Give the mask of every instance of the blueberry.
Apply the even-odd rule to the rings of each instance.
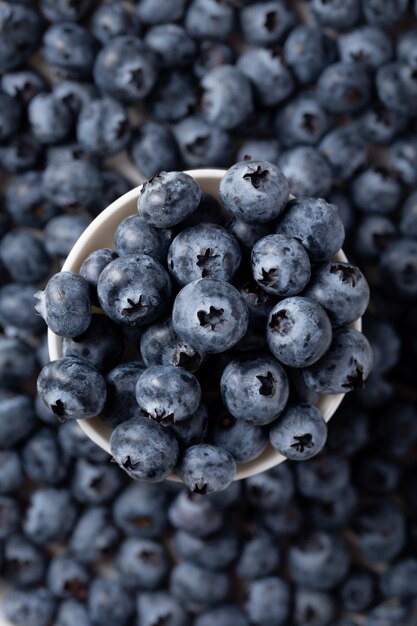
[[[118,323],[131,328],[148,324],[158,318],[166,309],[171,293],[171,283],[168,275],[160,263],[148,255],[140,254],[131,254],[114,260],[107,265],[99,276],[97,288],[99,300],[103,311],[112,319]]]
[[[317,362],[328,351],[332,337],[332,333],[330,320],[322,307],[312,299],[296,296],[281,301],[272,309],[268,317],[267,332],[267,339],[270,350],[278,360],[290,367],[305,367]]]
[[[230,529],[225,529],[222,531],[211,535],[207,538],[201,538],[182,531],[177,531],[173,538],[172,544],[175,551],[183,559],[215,571],[222,570],[231,565],[236,558],[239,552],[239,540],[235,533]]]
[[[380,586],[383,593],[386,597],[399,597],[404,598],[411,597],[415,597],[415,584],[417,568],[417,562],[415,558],[406,558],[398,561],[382,574],[380,581]]]
[[[306,621],[310,622],[311,626],[324,626],[329,623],[335,613],[335,604],[330,594],[301,587],[296,589],[294,601],[294,617],[295,623],[301,626],[306,623]]]
[[[68,470],[69,460],[59,443],[55,432],[46,428],[36,430],[23,449],[22,454],[23,467],[26,475],[35,482],[47,485],[56,485],[62,482],[68,476]]]
[[[169,589],[174,598],[188,611],[199,612],[212,606],[217,604],[226,599],[229,591],[229,580],[227,574],[220,572],[214,572],[186,561],[184,561],[174,566],[171,572],[170,584]]]
[[[192,346],[182,341],[176,333],[172,325],[172,320],[168,318],[165,320],[151,325],[146,329],[141,338],[140,345],[140,349],[143,360],[148,367],[155,365],[174,366],[179,366],[191,372],[196,371],[204,361],[204,354],[198,351]]]
[[[269,534],[263,533],[250,538],[244,545],[236,565],[236,572],[240,579],[252,580],[271,575],[277,568],[280,562],[280,551],[276,543]]]
[[[398,114],[401,114],[402,118],[409,116],[413,108],[409,96],[407,96],[406,90],[401,77],[402,64],[398,62],[390,62],[377,69],[375,80],[376,89],[379,100],[386,109],[391,110]]]
[[[400,225],[400,230],[403,236],[417,238],[417,193],[413,192],[407,199],[403,205],[401,209]]]
[[[227,604],[204,611],[198,615],[194,623],[194,626],[249,626],[248,618],[247,617],[240,607],[234,604]]]
[[[393,602],[388,599],[387,601],[376,606],[368,613],[367,617],[366,626],[380,626],[384,622],[393,626],[399,626],[406,621],[410,617],[409,610],[409,606],[401,603]],[[410,619],[413,619],[412,615]],[[343,623],[342,626],[346,626]],[[351,626],[351,624],[346,625]]]
[[[37,368],[36,357],[32,349],[27,343],[16,337],[6,337],[0,336],[0,386],[8,386],[13,388],[17,383],[22,382],[34,375]]]
[[[197,94],[191,77],[186,71],[176,70],[166,70],[159,78],[158,84],[153,90],[147,101],[147,108],[151,118],[161,122],[176,122],[182,119],[196,108],[197,100]]]
[[[331,169],[326,159],[320,151],[312,146],[297,146],[283,153],[278,160],[278,164],[282,171],[288,182],[290,193],[297,196],[325,196],[329,193],[332,179]]]
[[[250,622],[263,626],[267,626],[271,624],[281,625],[285,622],[289,614],[290,606],[290,593],[288,585],[282,578],[272,576],[250,581],[247,586],[246,594],[245,609]]]
[[[34,137],[44,144],[52,144],[66,139],[72,130],[73,122],[72,114],[66,103],[58,99],[53,94],[43,93],[35,95],[28,105],[28,121]]]
[[[216,411],[216,420],[211,424],[211,428],[209,440],[212,444],[228,451],[233,457],[237,463],[245,463],[255,459],[263,452],[266,447],[268,441],[266,432],[263,428],[245,421],[236,418],[224,411]]]
[[[74,599],[67,599],[62,602],[58,608],[55,621],[53,626],[71,626],[76,623],[79,626],[91,626],[91,622],[88,615],[87,608],[84,603]]]
[[[371,86],[370,79],[365,67],[358,63],[341,61],[328,66],[318,78],[317,89],[318,98],[324,109],[332,113],[343,113],[350,114],[355,113],[363,109],[369,102],[371,90]]]
[[[234,505],[238,505],[241,499],[243,490],[242,487],[242,482],[238,481],[233,481],[227,489],[221,492],[214,493],[208,494],[206,499],[211,501],[214,506],[219,510],[227,511],[231,509]],[[191,497],[199,497],[194,494],[190,494],[190,492],[188,492]],[[206,496],[201,496],[204,498]]]
[[[167,3],[162,0],[140,0],[137,4],[137,13],[140,20],[146,24],[152,24],[176,22],[178,20],[182,17],[185,9],[186,1],[184,0],[172,0],[171,2]]]
[[[234,51],[228,43],[216,41],[209,39],[203,39],[200,43],[193,66],[193,71],[197,78],[201,79],[204,76],[212,69],[221,65],[229,65],[233,63],[235,55]]]
[[[120,574],[122,583],[129,589],[151,590],[160,588],[167,576],[170,565],[170,561],[167,553],[164,547],[160,544],[150,539],[131,538],[124,539],[119,549],[115,559],[115,565]]]
[[[92,462],[83,458],[79,458],[76,462],[72,478],[71,492],[75,499],[79,502],[87,504],[102,504],[111,501],[119,491],[123,483],[124,476],[119,472],[117,468],[107,462],[101,463]]]
[[[348,461],[344,458],[335,454],[322,454],[304,463],[300,463],[296,465],[298,488],[301,494],[310,499],[324,503],[332,502],[339,497],[342,492],[348,487],[350,478],[350,470]]]
[[[362,26],[340,36],[338,42],[339,53],[342,61],[347,62],[353,61],[362,64],[371,69],[376,69],[389,61],[393,55],[393,47],[391,39],[384,30],[376,26]]]
[[[124,219],[119,225],[116,230],[115,237],[115,246],[118,255],[123,256],[131,254],[146,254],[163,263],[166,257],[166,248],[163,234],[160,230],[150,224],[140,215],[133,215]]]
[[[56,602],[50,592],[41,588],[40,589],[23,591],[15,590],[8,593],[3,602],[3,610],[5,618],[16,626],[27,626],[29,623],[32,626],[47,626],[52,623],[56,608]]]
[[[404,547],[406,540],[406,531],[404,514],[395,504],[387,502],[382,502],[379,504],[370,504],[363,507],[354,518],[351,528],[356,546],[362,556],[369,561],[374,562],[390,561],[398,555]]]
[[[96,216],[103,210],[126,193],[131,189],[131,183],[123,176],[118,172],[112,169],[111,169],[101,171],[101,178],[103,189],[102,193],[93,206],[90,207],[90,211]]]
[[[283,235],[273,234],[260,239],[253,247],[251,258],[251,266],[254,279],[266,291],[274,295],[283,297],[300,293],[307,284],[310,278],[311,270],[308,254],[300,242],[294,238]]]
[[[181,367],[155,365],[150,367],[141,374],[136,385],[136,398],[139,405],[145,413],[155,421],[164,425],[168,425],[185,420],[190,417],[198,408],[201,398],[201,391],[199,383],[195,376]]]
[[[6,94],[14,98],[16,97],[22,104],[26,104],[37,94],[46,90],[46,84],[44,78],[34,70],[15,70],[17,71],[4,73],[0,80],[2,91]]]
[[[69,0],[41,0],[40,7],[42,13],[49,22],[61,22],[64,20],[77,21],[82,18],[91,6],[91,0],[78,0],[75,4]]]
[[[167,506],[165,494],[158,486],[147,483],[133,482],[126,487],[116,499],[113,505],[113,516],[115,524],[119,528],[128,536],[143,538],[151,538],[155,539],[161,537],[164,533],[167,523]],[[85,525],[89,533],[90,526]]]
[[[283,49],[284,57],[286,62],[299,82],[303,84],[307,84],[315,81],[327,65],[335,59],[335,46],[332,39],[318,26],[306,24],[300,24],[291,31],[285,41]]]
[[[8,583],[18,588],[24,588],[43,583],[46,567],[46,558],[44,553],[36,546],[23,536],[18,534],[14,534],[5,541],[4,548],[4,576]]]
[[[320,150],[328,160],[334,179],[345,181],[352,177],[356,171],[366,163],[367,157],[367,145],[358,129],[348,126],[340,128],[337,128],[329,132],[322,140],[319,146]]]
[[[167,626],[186,626],[187,622],[187,615],[182,605],[168,591],[161,590],[153,592],[143,591],[138,595],[136,603],[136,609],[139,623],[143,626],[156,626],[163,620],[167,621]]]
[[[405,137],[405,138],[398,140],[390,146],[389,155],[390,166],[393,172],[400,178],[402,182],[408,185],[415,185],[417,182],[417,168],[414,161],[417,159],[417,142],[411,137]]]
[[[211,224],[217,224],[221,226],[225,225],[227,216],[226,212],[215,197],[202,191],[199,204],[195,212],[185,219],[182,224],[183,228],[186,228],[204,223]]]
[[[93,100],[82,108],[77,123],[77,139],[84,148],[103,157],[107,157],[124,149],[127,145],[130,139],[130,124],[128,118],[127,113],[122,104],[110,98],[109,97]]]
[[[102,372],[106,372],[116,365],[123,353],[124,349],[123,335],[120,328],[105,316],[96,314],[92,316],[90,325],[84,333],[72,338],[64,338],[63,343],[63,355],[66,357],[76,357],[84,359]]]
[[[5,192],[5,205],[7,211],[14,223],[18,226],[25,226],[35,228],[41,228],[52,218],[59,214],[60,210],[50,202],[46,200],[43,194],[42,183],[42,176],[39,172],[31,171],[14,178],[8,185]]]
[[[372,368],[373,361],[372,350],[366,338],[358,331],[352,328],[341,328],[334,331],[332,343],[327,353],[318,361],[304,371],[304,379],[308,387],[321,393],[344,393],[357,389],[361,389]]]
[[[284,508],[280,508],[263,515],[262,520],[263,523],[269,532],[275,537],[279,538],[280,540],[294,536],[299,533],[303,520],[301,511],[299,505],[292,501]]]
[[[35,294],[35,309],[45,320],[51,330],[62,337],[77,337],[87,330],[91,322],[91,305],[89,295],[89,287],[87,281],[78,274],[73,272],[58,272],[48,282],[44,291],[40,291]]]
[[[51,260],[45,248],[42,238],[36,234],[23,229],[16,228],[4,236],[0,243],[0,258],[13,280],[24,284],[31,283],[36,283],[44,279],[48,274],[50,270]]]
[[[96,42],[90,33],[83,26],[71,22],[59,21],[48,28],[43,37],[43,54],[48,63],[53,67],[59,70],[69,77],[79,78],[88,76],[91,72],[96,54]]]
[[[390,26],[400,20],[407,10],[408,4],[407,0],[363,0],[362,5],[362,9],[365,17],[368,23],[383,26]]]
[[[190,168],[196,168],[214,166],[220,166],[227,162],[231,153],[230,139],[228,133],[224,130],[220,128],[214,127],[199,117],[191,116],[185,118],[174,126],[173,131],[177,142],[181,157],[186,166]],[[0,163],[1,161],[1,150],[0,152]]]
[[[322,199],[301,197],[290,201],[285,211],[278,222],[277,233],[282,234],[299,239],[309,254],[311,261],[315,263],[331,259],[339,250],[343,244],[344,238],[344,229],[336,206],[329,203]]]
[[[161,171],[170,171],[176,169],[178,162],[178,152],[175,140],[171,131],[162,124],[154,121],[149,121],[140,125],[137,129],[133,138],[130,149],[133,162],[144,176],[148,178],[155,176]]]
[[[143,414],[137,403],[135,390],[137,381],[140,375],[145,371],[145,366],[140,362],[134,361],[117,365],[106,375],[106,389],[107,387],[106,402],[102,412],[101,417],[106,423],[113,427],[133,417],[137,417]]]
[[[278,112],[275,123],[278,135],[282,142],[286,147],[290,147],[301,144],[316,144],[326,132],[330,125],[330,121],[329,117],[312,94],[305,93],[293,99]]]
[[[291,396],[291,401],[295,401],[296,403],[307,404],[315,404],[319,401],[320,395],[307,387],[304,381],[302,368],[293,368],[286,371],[289,378]]]
[[[0,494],[3,495],[17,491],[23,482],[22,464],[18,452],[11,450],[5,450],[0,452]]]
[[[207,278],[190,283],[181,290],[174,303],[173,312],[173,326],[179,336],[201,351],[213,353],[221,352],[236,344],[243,336],[247,329],[248,323],[248,311],[243,298],[233,286],[222,281]]]
[[[126,626],[134,612],[134,604],[131,596],[124,588],[120,580],[116,578],[112,578],[105,576],[99,576],[94,579],[90,586],[88,597],[88,612],[92,623],[104,626]]]
[[[333,28],[337,30],[344,30],[354,25],[359,21],[361,14],[359,0],[349,0],[346,2],[340,2],[340,0],[332,0],[328,2],[325,0],[312,0],[311,7],[312,12],[316,20],[321,26]]]
[[[383,167],[377,166],[371,166],[358,175],[353,181],[352,186],[352,194],[353,200],[357,207],[363,211],[369,213],[375,213],[375,212],[387,214],[393,212],[399,203],[401,196],[401,185],[391,173]]]
[[[398,234],[397,229],[391,218],[381,215],[376,214],[374,215],[364,216],[359,223],[354,242],[355,250],[360,259],[369,260],[378,260],[383,251],[398,239]]]
[[[0,46],[0,69],[2,73],[9,70],[16,68],[29,59],[38,46],[42,30],[42,20],[38,13],[32,8],[14,4],[3,4],[0,9],[0,28],[2,35]]]
[[[101,44],[105,45],[110,41],[116,37],[124,35],[139,35],[141,28],[140,22],[135,13],[134,8],[127,5],[122,5],[117,2],[111,2],[104,5],[99,5],[95,10],[92,16],[90,26],[91,31],[94,36]]]
[[[393,288],[400,297],[409,300],[414,299],[417,292],[417,243],[415,239],[404,238],[388,246],[381,256],[380,261],[380,266],[389,287]]]
[[[227,282],[231,282],[239,267],[241,260],[241,254],[238,242],[231,233],[220,225],[203,223],[186,229],[180,232],[171,243],[168,253],[167,262],[171,273],[179,284],[183,286],[200,278],[209,278],[221,280]]]
[[[415,46],[416,42],[417,31],[415,29],[411,29],[401,34],[397,42],[396,49],[397,47],[397,59],[401,62],[414,68],[417,68],[417,59]]]
[[[31,494],[23,525],[24,532],[28,538],[38,545],[42,546],[48,543],[61,540],[68,536],[72,528],[76,518],[76,510],[72,499],[67,489],[57,489],[41,487]]]
[[[87,599],[87,589],[89,581],[89,574],[85,567],[76,561],[73,557],[65,555],[59,555],[52,558],[47,573],[47,584],[50,591],[58,598],[68,598],[72,597],[81,600]]]
[[[271,428],[270,433],[270,440],[274,448],[278,450],[283,456],[292,460],[304,460],[315,456],[323,447],[326,441],[327,435],[327,426],[320,411],[313,406],[309,405],[296,405],[288,408],[283,412]]]
[[[281,464],[268,471],[253,475],[246,480],[246,486],[245,495],[250,505],[261,511],[274,511],[289,504],[294,494],[294,479],[288,465]]]
[[[8,390],[0,390],[0,449],[7,449],[25,440],[35,428],[37,420],[33,405],[32,397],[24,393],[13,392]]]
[[[142,100],[152,89],[156,81],[157,76],[155,59],[153,53],[146,48],[142,40],[135,36],[127,35],[116,37],[107,43],[97,55],[94,66],[94,80],[99,89],[109,95],[125,103],[132,103]]]
[[[313,274],[312,279],[304,294],[319,303],[326,311],[334,327],[348,324],[359,318],[365,311],[369,303],[370,292],[368,284],[360,269],[348,263],[336,262],[331,262],[325,265],[320,265]]]
[[[204,494],[224,490],[229,486],[233,479],[236,472],[236,463],[233,457],[227,450],[212,445],[204,444],[192,446],[186,450],[182,458],[178,467],[178,472],[186,485],[193,493]]]
[[[248,157],[252,160],[263,160],[271,162],[275,164],[277,163],[281,150],[279,143],[274,139],[248,139],[242,144],[237,153],[236,161],[243,161]]]
[[[250,44],[270,46],[280,43],[284,38],[287,32],[291,30],[295,22],[295,16],[293,12],[287,4],[283,2],[274,0],[275,1],[263,1],[243,8],[240,13],[240,23],[244,39]]]
[[[234,24],[235,13],[233,7],[230,3],[220,3],[215,0],[192,0],[187,10],[185,17],[185,27],[190,36],[196,39],[205,39],[224,40],[231,34]]]
[[[108,555],[117,542],[118,536],[118,532],[111,519],[109,511],[103,506],[96,506],[86,509],[79,519],[73,530],[69,544],[71,552],[80,563],[93,563]]]
[[[220,529],[223,523],[223,518],[222,511],[210,498],[215,494],[209,494],[208,496],[190,492],[184,489],[178,495],[173,501],[168,510],[168,517],[171,524],[174,528],[179,529],[198,537],[202,537],[210,535]],[[228,490],[221,492],[226,494]]]
[[[278,217],[283,210],[288,200],[289,189],[287,181],[278,167],[266,161],[243,161],[231,167],[225,174],[220,183],[220,197],[226,209],[236,216],[249,222],[267,222]]]
[[[37,384],[38,393],[43,401],[61,421],[72,419],[84,419],[98,414],[104,406],[106,397],[106,389],[104,379],[97,369],[83,359],[72,357],[66,357],[53,361],[44,367],[39,376]]]
[[[240,55],[237,64],[238,69],[247,77],[253,86],[256,98],[259,103],[264,106],[278,105],[288,98],[294,89],[294,80],[291,73],[279,55],[273,50],[262,48],[249,50]],[[257,158],[255,154],[251,158]],[[260,158],[266,158],[262,154]]]
[[[99,171],[92,165],[75,159],[62,162],[56,162],[47,166],[43,174],[43,188],[45,197],[53,203],[64,209],[74,210],[80,208],[87,208],[95,202],[100,196],[102,189],[102,183]],[[86,222],[84,229],[89,222],[81,215],[75,216],[63,216],[54,220],[54,230],[58,228],[58,224],[73,224],[80,220]],[[52,224],[48,223],[49,228],[52,229]],[[77,217],[77,220],[69,219]]]
[[[253,107],[251,86],[247,76],[236,67],[231,65],[222,65],[209,71],[201,80],[200,87],[202,95],[199,104],[201,115],[207,122],[224,129],[232,129],[243,123],[251,112]]]
[[[310,511],[310,516],[315,527],[320,530],[337,530],[346,527],[352,519],[358,506],[358,492],[350,485],[348,485],[336,494],[334,500],[329,500],[324,502],[320,501],[313,501]]]
[[[68,456],[74,458],[81,457],[97,463],[103,462],[109,459],[106,452],[97,446],[81,429],[75,420],[63,423],[58,431],[58,437],[61,447]],[[56,424],[56,416],[51,412],[54,418],[54,424]]]
[[[157,482],[161,481],[172,471],[176,464],[178,456],[178,444],[174,436],[170,431],[159,424],[151,421],[146,418],[133,418],[117,426],[112,433],[110,441],[111,451],[117,463],[133,478]]]
[[[41,144],[31,135],[25,133],[16,134],[6,143],[0,146],[0,165],[6,172],[15,174],[28,171],[38,166],[42,151]]]
[[[196,44],[193,39],[189,36],[183,27],[172,23],[155,25],[148,30],[144,40],[149,49],[153,51],[157,58],[160,66],[165,68],[182,67],[190,65],[194,58],[196,51]]]
[[[149,224],[158,228],[168,228],[176,225],[196,210],[199,204],[201,196],[201,192],[196,181],[192,177],[185,173],[179,172],[163,172],[150,179],[143,185],[138,203],[138,207],[139,215],[145,219]]]
[[[80,267],[79,273],[87,282],[89,286],[89,291],[91,303],[96,306],[98,305],[97,286],[99,276],[105,267],[112,261],[116,259],[118,255],[114,250],[107,248],[101,248],[90,253],[83,262]]]
[[[315,532],[303,538],[301,542],[294,543],[290,548],[288,554],[288,565],[290,578],[297,584],[305,586],[318,591],[325,591],[335,588],[345,577],[350,565],[350,557],[344,540],[333,534],[321,532]]]
[[[288,380],[285,372],[279,363],[271,356],[262,355],[257,357],[248,357],[232,360],[223,371],[221,379],[221,391],[224,403],[229,411],[235,418],[244,420],[258,426],[270,423],[277,417],[285,407],[288,397]]]
[[[14,536],[16,532],[17,532],[21,522],[21,513],[18,501],[11,496],[0,495],[0,539],[3,543],[10,537]],[[5,574],[7,570],[7,555],[6,551],[2,554],[2,565],[4,569]],[[3,563],[3,554],[5,558]]]

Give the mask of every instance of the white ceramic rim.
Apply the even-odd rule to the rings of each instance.
[[[97,237],[97,232],[106,227],[107,222],[114,220],[117,215],[121,213],[119,222],[129,214],[136,214],[136,205],[142,186],[141,184],[119,198],[99,214],[86,229],[77,241],[66,259],[61,271],[78,271],[81,264],[88,254],[98,246],[91,248],[91,239]],[[282,457],[269,443],[266,450],[255,460],[239,465],[236,475],[235,480],[243,479],[267,470],[284,461],[286,457]],[[87,436],[102,449],[111,454],[109,440],[112,429],[97,416],[77,422]],[[225,172],[221,169],[197,169],[186,172],[194,177],[205,192],[217,195],[219,183]],[[317,405],[323,415],[326,422],[330,420],[342,401],[345,394],[321,395]],[[62,359],[62,338],[48,330],[48,345],[50,360]],[[346,257],[341,249],[335,257],[337,261],[347,261]],[[360,318],[351,325],[361,332],[362,326]],[[167,478],[171,481],[182,482],[179,477],[174,473]]]

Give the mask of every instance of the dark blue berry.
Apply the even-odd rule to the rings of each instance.
[[[293,460],[306,460],[316,455],[323,447],[326,441],[327,435],[327,426],[320,411],[316,407],[309,405],[296,405],[288,408],[283,412],[272,426],[270,432],[270,440],[274,448],[287,458]]]

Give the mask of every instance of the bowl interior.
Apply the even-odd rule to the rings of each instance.
[[[114,248],[114,234],[121,221],[127,217],[136,213],[137,209],[137,201],[140,194],[141,185],[119,198],[106,209],[91,223],[78,240],[71,251],[63,266],[61,271],[79,271],[81,265],[87,256],[96,249],[106,247]],[[269,444],[265,451],[256,459],[248,463],[240,464],[235,479],[242,479],[269,469],[286,459]],[[108,426],[97,416],[86,420],[79,420],[78,423],[87,436],[103,449],[110,454],[110,437],[112,429]],[[187,171],[195,178],[203,191],[219,198],[219,183],[226,170],[206,169]],[[344,394],[322,395],[317,404],[326,421],[330,420],[343,399]],[[48,344],[50,359],[54,360],[63,357],[62,339],[49,330],[48,335]],[[340,261],[347,261],[342,249],[335,257]],[[361,331],[361,320],[357,320],[352,326]],[[178,475],[172,474],[168,479],[180,481]]]

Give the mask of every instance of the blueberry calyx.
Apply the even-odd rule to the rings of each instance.
[[[261,385],[259,389],[259,394],[265,396],[271,396],[274,394],[276,382],[277,382],[269,370],[266,375],[257,375],[256,378],[260,381]]]
[[[361,366],[357,366],[354,374],[348,375],[346,379],[346,383],[342,384],[342,387],[351,390],[360,390],[364,388],[363,369]]]
[[[265,18],[264,25],[268,32],[273,32],[279,24],[279,18],[276,11],[269,11],[268,13],[267,11]]]
[[[130,71],[130,77],[128,83],[129,84],[133,85],[140,90],[143,86],[144,78],[144,74],[142,68],[135,68]]]
[[[317,135],[320,130],[320,123],[315,114],[309,113],[304,113],[303,116],[302,127],[306,130],[313,135]]]
[[[133,462],[130,456],[127,456],[126,458],[122,460],[121,464],[123,467],[124,468],[130,470],[134,470],[137,466],[138,464]]]
[[[142,310],[147,308],[147,305],[143,304],[143,297],[144,296],[140,295],[138,300],[136,303],[130,298],[127,299],[127,304],[128,302],[129,306],[122,309],[122,314],[125,315],[129,316],[134,314]]]
[[[196,483],[193,485],[191,490],[193,494],[203,495],[207,494],[208,485],[205,482],[200,485],[201,484]]]
[[[277,268],[272,268],[268,270],[261,268],[262,276],[262,277],[258,282],[263,285],[268,286],[272,285],[276,283],[277,272]]]
[[[173,413],[166,414],[165,411],[157,410],[159,409],[154,409],[154,410],[153,414],[149,413],[148,414],[149,417],[156,422],[164,426],[168,426],[172,425],[175,421],[175,417]]]
[[[204,253],[197,255],[197,260],[196,265],[200,268],[202,268],[202,277],[204,278],[210,275],[210,270],[209,266],[212,260],[220,256],[216,254],[212,254],[211,248],[207,248]]]
[[[356,286],[358,278],[358,272],[357,268],[351,267],[343,266],[339,264],[332,264],[329,270],[331,274],[338,274],[340,278],[342,283],[349,283],[352,287]]]
[[[178,366],[190,371],[195,371],[201,365],[202,361],[201,356],[195,351],[191,349],[186,350],[183,348],[176,351],[173,357],[172,361],[174,365]]]
[[[59,399],[57,399],[55,403],[51,405],[51,409],[52,411],[57,417],[60,422],[64,422],[66,418],[66,410],[63,402]]]
[[[278,332],[281,336],[285,335],[289,333],[292,327],[293,323],[285,309],[281,309],[271,316],[271,320],[269,326],[273,332]]]
[[[187,143],[185,146],[188,152],[192,155],[197,156],[201,156],[205,154],[208,148],[209,144],[209,136],[205,135],[201,135],[196,137],[194,141]]]
[[[306,434],[294,436],[293,438],[295,442],[290,447],[294,449],[298,452],[303,453],[306,448],[309,449],[313,447],[314,445],[311,434],[307,433]]]
[[[263,185],[263,181],[267,179],[269,175],[269,170],[263,170],[259,164],[256,169],[256,170],[248,172],[243,176],[244,179],[250,181],[252,185],[255,189],[259,189]]]
[[[216,330],[218,325],[224,323],[224,319],[222,317],[224,311],[223,307],[218,309],[213,306],[210,306],[209,313],[203,310],[197,311],[197,316],[199,320],[200,325],[204,327],[206,326],[210,326],[212,331]]]
[[[64,591],[65,591],[76,597],[80,600],[85,600],[87,597],[87,590],[86,588],[77,577],[75,577],[64,582]]]

